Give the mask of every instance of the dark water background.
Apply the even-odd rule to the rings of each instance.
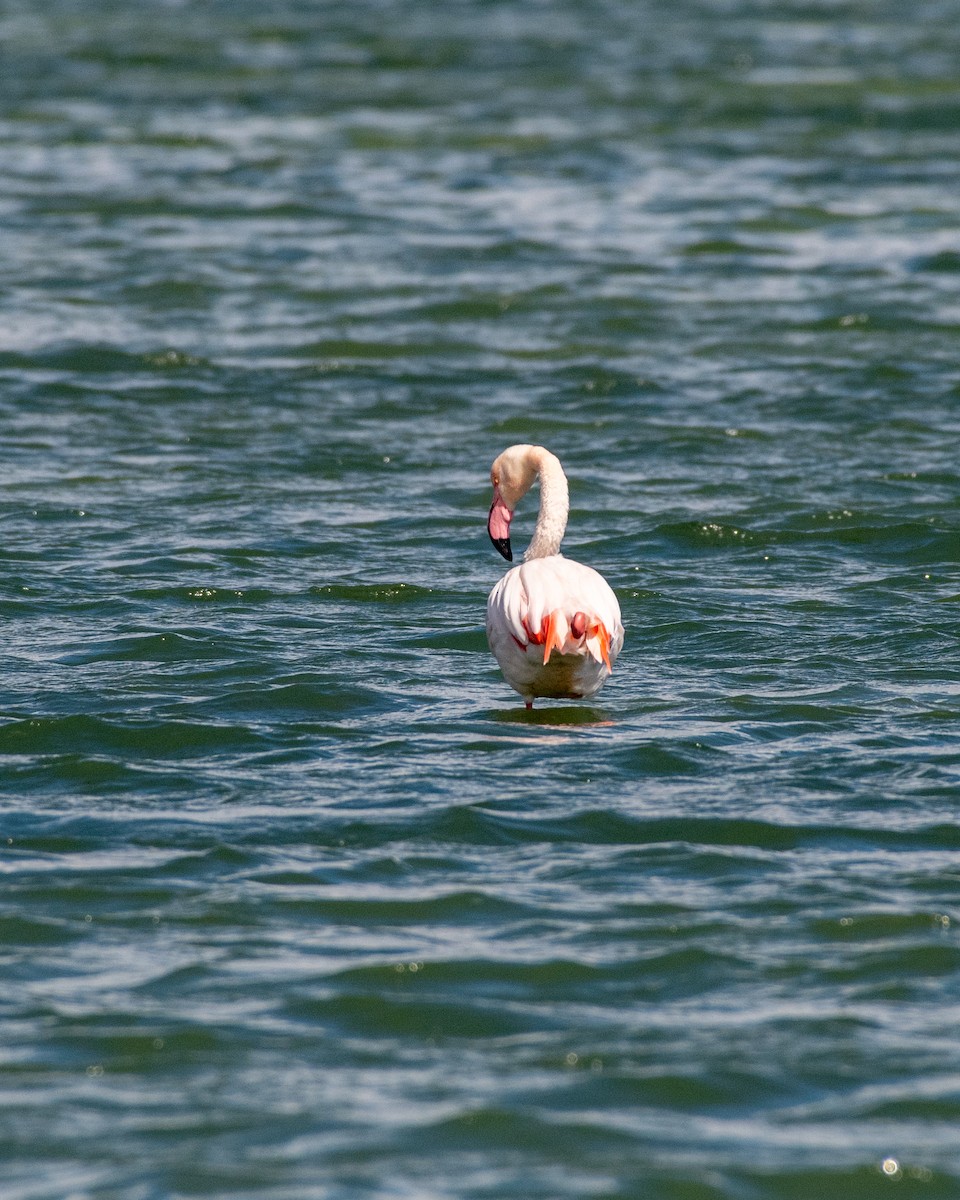
[[[9,0],[0,7],[0,1192],[4,1200],[834,1200],[960,1197],[960,4],[955,0],[639,0],[308,3],[304,0]],[[503,568],[484,536],[490,460],[520,439],[551,446],[572,477],[568,553],[602,569],[622,600],[628,643],[611,682],[593,705],[523,707],[498,676],[482,632],[485,596]]]

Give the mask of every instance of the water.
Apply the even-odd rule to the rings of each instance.
[[[391,1200],[951,1198],[960,1194],[960,945],[960,547],[958,230],[960,5],[755,0],[307,3],[10,0],[0,15],[0,381],[3,665],[0,698],[0,1190],[6,1200]],[[566,551],[600,569],[619,593],[628,639],[612,680],[592,704],[540,704],[528,715],[500,678],[482,634],[485,596],[504,567],[485,538],[489,462],[520,439],[548,444],[567,466],[573,504]],[[518,547],[533,526],[529,504],[514,522]]]

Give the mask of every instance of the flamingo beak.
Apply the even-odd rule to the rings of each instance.
[[[488,519],[487,528],[489,537],[497,551],[508,561],[512,561],[512,552],[509,533],[513,513],[505,504],[500,493],[499,488],[495,488],[493,500]]]

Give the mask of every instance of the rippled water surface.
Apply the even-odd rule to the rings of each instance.
[[[955,0],[777,0],[502,0],[498,2],[11,0],[0,9],[0,619],[0,1190],[5,1200],[863,1200],[960,1196],[960,464],[960,155],[960,4]],[[542,703],[526,714],[485,648],[484,598],[504,567],[485,538],[489,462],[512,441],[546,443],[566,464],[573,502],[566,551],[602,570],[620,597],[628,638],[612,679],[592,704]],[[533,528],[530,503],[516,519],[518,542]]]

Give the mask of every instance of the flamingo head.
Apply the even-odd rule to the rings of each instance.
[[[510,541],[510,525],[516,505],[525,493],[529,490],[537,476],[540,465],[536,453],[540,448],[525,444],[512,446],[499,455],[492,465],[490,478],[494,489],[493,499],[487,523],[488,534],[495,548],[509,562],[513,557]]]

